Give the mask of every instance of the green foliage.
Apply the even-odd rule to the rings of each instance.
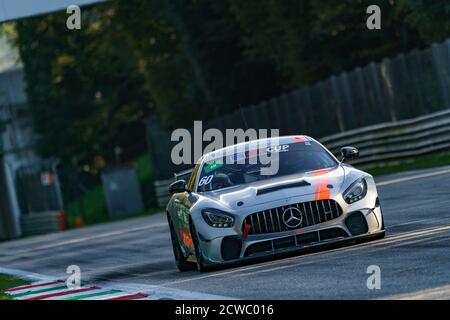
[[[89,225],[105,222],[110,220],[106,203],[105,194],[102,185],[98,185],[90,191],[84,193],[75,199],[69,202],[66,206],[66,215],[69,227],[73,228],[77,226],[76,219],[81,219],[84,224]],[[151,159],[147,152],[130,163],[136,170],[140,185],[145,209],[144,212],[138,213],[136,215],[150,214],[156,212],[160,209],[150,209],[156,207],[156,201],[153,190],[153,175]]]
[[[397,164],[390,165],[383,167],[376,167],[365,170],[374,176],[378,176],[402,172],[430,168],[450,165],[450,152],[447,151],[445,152],[436,153],[428,155],[420,156],[413,159],[407,159],[399,161]]]
[[[106,203],[105,195],[101,184],[91,191],[83,194],[77,199],[73,201],[66,205],[66,216],[69,228],[77,227],[77,219],[81,219],[82,224],[88,225],[95,224],[108,221],[109,219]]]
[[[113,150],[116,145],[121,146],[129,160],[144,152],[145,147],[142,119],[150,113],[155,112],[164,128],[190,127],[194,119],[206,120],[241,107],[256,103],[295,88],[324,79],[333,74],[433,43],[443,40],[450,35],[450,4],[444,0],[389,0],[358,1],[312,0],[299,1],[295,0],[118,0],[83,9],[82,31],[70,31],[65,28],[65,12],[18,21],[16,40],[25,68],[29,97],[42,156],[56,156],[96,173],[114,160]],[[366,27],[366,8],[372,4],[380,5],[382,14],[382,29],[370,31]]]
[[[124,40],[123,33],[115,21],[114,11],[108,6],[98,6],[83,10],[82,31],[69,31],[65,26],[66,14],[55,14],[18,21],[16,42],[24,65],[28,97],[32,110],[35,130],[39,133],[38,146],[42,156],[56,156],[67,162],[86,167],[94,172],[104,167],[113,157],[114,146],[120,146],[124,149],[129,148],[136,136],[144,136],[143,117],[149,113],[150,97],[144,86],[144,80],[138,71],[138,67],[127,44]]]
[[[440,42],[445,40],[450,34],[450,2],[447,0],[399,0],[399,5],[406,16],[405,20],[410,25],[419,33],[426,45],[430,45],[434,42]]]
[[[303,1],[278,1],[274,0],[262,1],[252,0],[248,1],[230,0],[232,11],[238,19],[243,31],[242,43],[246,53],[249,57],[271,61],[280,76],[282,87],[286,90],[321,80],[333,74],[375,61],[402,51],[407,51],[423,43],[418,37],[417,32],[403,22],[403,18],[397,6],[391,4],[387,1],[361,1],[357,2],[348,0],[337,2],[333,0]],[[373,3],[381,6],[382,16],[382,30],[369,31],[366,26],[366,8]]]

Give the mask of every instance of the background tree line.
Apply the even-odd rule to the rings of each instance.
[[[143,118],[155,114],[164,128],[189,127],[195,119],[207,119],[326,78],[332,74],[416,48],[422,48],[443,40],[450,35],[450,2],[443,0],[336,1],[326,0],[116,0],[82,9],[82,30],[70,31],[65,28],[66,13],[58,13],[21,20],[15,23],[14,42],[19,49],[28,86],[28,95],[33,114],[39,149],[43,156],[55,156],[93,173],[114,161],[114,147],[119,146],[124,150],[124,160],[133,158],[146,150]],[[370,31],[366,28],[366,8],[371,4],[380,5],[382,14],[382,30]]]

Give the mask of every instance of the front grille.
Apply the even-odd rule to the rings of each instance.
[[[320,201],[315,201],[293,204],[270,209],[254,213],[246,217],[241,228],[244,230],[246,224],[250,225],[249,235],[272,233],[298,229],[314,225],[336,219],[342,215],[342,210],[339,204],[333,200],[318,200]],[[292,212],[298,220],[293,219],[289,226],[284,223],[290,216]],[[283,213],[286,212],[284,222],[283,219]]]

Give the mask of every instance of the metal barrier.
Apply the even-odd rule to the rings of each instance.
[[[324,137],[318,140],[323,144],[334,154],[339,158],[341,147],[350,145],[358,148],[360,152],[360,157],[350,162],[351,164],[363,169],[371,167],[391,165],[403,160],[417,156],[450,149],[450,110],[446,110],[411,119],[374,125],[344,132]],[[159,206],[164,207],[170,197],[168,193],[168,187],[175,179],[159,180],[154,183]]]
[[[170,199],[170,195],[168,191],[169,187],[170,184],[175,181],[175,178],[169,178],[171,179],[162,180],[158,180],[154,182],[154,186],[155,194],[157,199],[157,203],[158,207],[165,207]]]
[[[387,123],[370,126],[324,137],[318,140],[322,143],[334,154],[339,156],[341,147],[350,145],[357,147],[360,151],[360,157],[351,161],[351,164],[364,168],[379,166],[385,166],[391,164],[396,163],[400,160],[430,153],[438,151],[442,151],[450,148],[450,110],[447,110],[412,119],[404,120],[393,123]]]
[[[21,216],[21,221],[22,235],[27,236],[45,234],[58,231],[66,230],[67,226],[64,211],[50,211],[48,212],[42,212],[31,214],[26,214]]]

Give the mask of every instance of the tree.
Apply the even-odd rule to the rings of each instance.
[[[379,61],[384,57],[422,45],[417,31],[403,21],[405,16],[398,5],[385,1],[361,1],[357,3],[347,0],[337,2],[332,0],[280,1],[272,0],[262,1],[250,0],[246,1],[230,0],[231,8],[242,29],[241,42],[247,56],[272,63],[277,71],[284,90],[288,90],[324,79],[330,75],[375,61]],[[366,28],[366,8],[371,4],[378,4],[382,10],[382,22],[383,26],[381,30],[371,31]]]
[[[418,47],[423,47],[449,36],[449,4],[443,0],[422,1],[418,0],[375,1],[293,0],[117,0],[83,9],[81,31],[70,31],[65,28],[65,14],[54,14],[23,20],[17,23],[17,44],[24,62],[30,102],[33,112],[42,155],[54,155],[67,159],[76,158],[79,164],[89,164],[95,168],[113,158],[111,153],[116,144],[142,153],[145,143],[135,144],[136,137],[144,137],[141,119],[153,111],[164,128],[191,127],[193,120],[207,120],[281,94],[287,91],[325,79],[331,75]],[[366,26],[366,8],[373,4],[380,5],[382,14],[382,30],[368,30]]]
[[[406,16],[405,20],[411,27],[417,30],[425,44],[428,46],[435,42],[439,42],[443,41],[450,36],[450,2],[446,0],[429,0],[425,1],[419,0],[399,0],[399,7]]]
[[[59,13],[18,21],[16,41],[24,67],[28,97],[33,117],[35,130],[38,134],[37,147],[43,156],[57,156],[66,162],[72,162],[94,172],[108,164],[113,158],[113,148],[120,145],[125,151],[130,150],[130,155],[145,151],[143,117],[150,112],[151,100],[134,59],[121,29],[114,21],[115,13],[113,7],[108,4],[84,9],[82,27],[81,31],[69,31],[65,26],[66,14]],[[137,136],[142,143],[137,144]]]
[[[119,0],[117,12],[120,21],[127,33],[142,71],[146,78],[162,123],[166,128],[175,128],[181,126],[189,126],[193,120],[209,119],[242,106],[258,102],[262,99],[269,98],[280,91],[277,84],[275,70],[267,63],[256,60],[248,59],[242,51],[239,40],[242,31],[230,11],[226,0],[189,0],[185,1],[177,0],[172,1],[158,0],[145,1],[135,0]]]

